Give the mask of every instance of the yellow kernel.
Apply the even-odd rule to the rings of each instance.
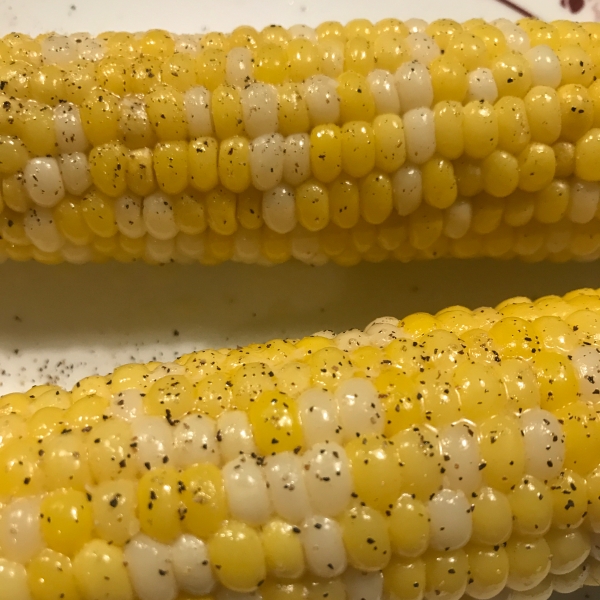
[[[290,83],[284,83],[278,87],[278,113],[279,131],[282,135],[286,136],[298,133],[303,133],[308,131],[310,126],[308,107],[299,87],[298,84]]]
[[[251,49],[256,48],[258,36],[259,35],[257,30],[250,26],[239,26],[231,32],[229,39],[229,43],[232,48],[239,46]]]
[[[390,215],[393,209],[393,203],[392,184],[388,175],[377,171],[373,171],[363,178],[359,184],[360,204],[361,214],[364,220],[369,224],[378,225],[384,222]]]
[[[310,159],[312,172],[316,179],[324,183],[330,183],[341,173],[342,165],[342,146],[340,129],[335,125],[320,125],[312,129],[310,136]]]
[[[95,600],[102,598],[115,598],[115,600],[133,600],[134,596],[126,566],[122,549],[109,544],[101,540],[93,540],[84,546],[73,560],[73,573],[78,586],[86,599]]]
[[[51,492],[43,499],[40,508],[41,515],[40,523],[43,536],[50,549],[60,552],[69,556],[76,554],[83,545],[92,539],[94,525],[90,501],[84,492],[68,489],[64,489]]]
[[[218,170],[217,166],[219,150],[218,142],[214,138],[208,137],[190,140],[188,154],[188,165],[189,181],[191,186],[200,191],[208,191],[214,188],[218,183]]]
[[[478,543],[493,546],[505,543],[510,537],[512,530],[512,511],[510,503],[506,495],[499,491],[490,487],[484,487],[473,495],[471,501],[473,506],[472,515],[473,526],[472,541]]]
[[[127,159],[128,153],[127,149],[121,144],[110,142],[94,147],[90,153],[89,158],[90,175],[94,184],[102,193],[114,198],[120,196],[125,192],[127,187],[126,174]]]
[[[237,230],[236,209],[236,197],[233,192],[221,186],[218,186],[209,192],[205,198],[205,202],[207,217],[207,223],[211,230],[221,235],[227,236],[233,234]]]
[[[238,195],[236,213],[236,217],[242,227],[252,230],[261,227],[263,222],[262,213],[262,193],[252,187]]]
[[[156,188],[153,166],[153,156],[152,151],[148,148],[140,148],[129,152],[127,164],[126,177],[127,187],[133,192],[143,197],[151,194]]]
[[[513,525],[515,533],[522,535],[541,536],[546,534],[551,526],[553,514],[553,503],[548,488],[544,483],[529,475],[525,475],[508,495],[509,500],[513,514]]]
[[[317,74],[319,63],[319,57],[316,45],[308,39],[296,38],[289,41],[287,47],[287,68],[289,76],[292,82],[302,82],[311,76]]]
[[[157,468],[143,474],[138,484],[137,494],[138,514],[140,522],[141,531],[162,543],[172,542],[180,533],[182,517],[186,515],[183,508],[180,484],[180,476],[176,470],[169,468]]]
[[[443,226],[443,214],[440,210],[423,202],[414,212],[409,215],[409,239],[412,246],[417,249],[421,250],[430,246],[438,239],[442,232]]]
[[[597,153],[600,146],[600,129],[594,128],[578,140],[575,147],[575,172],[576,176],[587,181],[600,181],[600,176],[598,169]]]
[[[465,153],[472,158],[484,158],[492,152],[497,146],[499,139],[499,128],[498,117],[493,106],[487,102],[471,101],[464,108],[464,118],[463,125],[464,129]]]
[[[443,55],[434,60],[428,67],[430,72],[434,95],[434,103],[441,101],[451,101],[462,102],[466,96],[468,87],[467,72],[464,66],[455,58]]]
[[[379,570],[386,567],[390,559],[391,551],[390,538],[387,529],[387,524],[382,514],[368,506],[357,503],[342,513],[340,520],[345,548],[348,555],[349,562],[354,568],[366,571]]]
[[[540,393],[540,404],[542,408],[553,412],[569,405],[577,400],[578,388],[577,378],[573,367],[570,361],[560,354],[541,349],[533,355],[533,368],[537,377]]]
[[[251,181],[251,177],[249,161],[249,148],[247,139],[239,136],[235,136],[224,140],[220,145],[218,159],[218,172],[220,181],[223,186],[232,192],[239,193],[247,189],[250,185]]]
[[[561,72],[561,85],[570,84],[577,84],[588,87],[593,83],[594,79],[593,65],[590,56],[584,47],[573,45],[563,45],[556,53],[560,62]]]
[[[574,143],[582,136],[587,133],[592,126],[594,118],[594,107],[590,94],[586,88],[580,85],[574,84],[568,84],[561,87],[557,90],[559,98],[561,110],[561,137],[565,140]]]
[[[426,568],[426,585],[425,590],[428,595],[462,595],[467,583],[469,566],[464,550],[458,550],[446,552],[430,551],[424,555],[424,560]]]
[[[188,146],[186,142],[182,141],[176,142],[165,142],[157,144],[154,150],[153,157],[153,162],[155,174],[158,185],[165,193],[172,194],[176,194],[180,193],[187,187],[189,166],[188,163]]]
[[[31,441],[23,439],[13,439],[0,448],[0,457],[3,470],[0,480],[0,496],[25,496],[41,492],[44,486],[43,473]]]
[[[472,33],[465,31],[457,31],[450,38],[444,55],[458,60],[468,72],[482,66],[487,66],[487,50],[482,39]]]
[[[388,523],[391,545],[394,553],[406,557],[417,557],[424,553],[429,545],[430,536],[429,513],[424,503],[414,498],[409,494],[405,493],[400,496],[389,513]]]
[[[196,77],[198,84],[203,86],[212,92],[225,83],[226,71],[226,51],[222,48],[208,46],[198,53],[196,60]]]
[[[517,154],[523,150],[530,141],[531,135],[525,103],[522,99],[513,97],[501,97],[497,102],[495,106],[498,118],[499,138],[498,144],[500,148],[513,154]]]
[[[502,55],[493,62],[492,67],[492,72],[498,88],[498,93],[500,97],[511,96],[523,98],[531,87],[532,81],[531,67],[525,58],[519,53],[515,52],[511,52]]]
[[[29,81],[29,91],[31,98],[49,106],[56,106],[60,100],[66,97],[65,91],[64,74],[61,68],[56,65],[43,65],[34,71]]]
[[[145,32],[141,37],[139,42],[140,46],[140,50],[142,54],[158,58],[166,58],[174,52],[175,48],[175,42],[169,32],[158,29],[153,29]]]
[[[466,197],[472,197],[483,191],[483,171],[478,161],[471,160],[466,157],[462,157],[454,162],[454,167],[458,190],[459,195]]]
[[[302,446],[302,433],[296,410],[295,401],[282,392],[265,391],[250,405],[249,417],[254,433],[255,441],[260,452],[264,455],[279,452],[294,450]]]
[[[496,150],[482,161],[482,171],[484,191],[493,196],[499,198],[505,198],[514,192],[519,182],[519,165],[517,160],[513,155],[506,151],[502,150]]]
[[[436,148],[439,154],[449,159],[457,159],[463,154],[464,146],[463,109],[462,105],[454,101],[444,100],[435,104],[434,111],[434,115],[436,138]]]
[[[423,596],[423,591],[426,586],[426,570],[424,561],[420,558],[412,559],[406,559],[393,557],[388,565],[383,571],[383,586],[386,593],[393,597],[402,598],[406,600],[420,600]]]
[[[349,121],[363,121],[372,122],[375,116],[375,103],[374,98],[366,81],[362,75],[349,71],[345,71],[338,79],[338,92],[340,99],[340,112],[341,122],[345,123]]]
[[[294,531],[291,525],[277,518],[270,521],[262,527],[261,534],[262,546],[264,550],[267,570],[271,576],[289,579],[296,579],[302,575],[305,567],[303,549],[299,537]],[[264,598],[264,586],[261,590]]]
[[[309,231],[318,231],[324,228],[328,224],[330,211],[329,206],[329,197],[327,188],[322,184],[314,180],[308,180],[297,187],[295,195],[296,205],[296,210],[298,221],[303,227]]]
[[[330,216],[332,223],[344,229],[350,229],[356,226],[360,215],[359,207],[360,201],[360,195],[358,186],[354,180],[341,175],[330,184],[328,190],[329,194]]]
[[[554,177],[556,166],[556,160],[552,148],[544,144],[536,143],[531,143],[520,154],[518,158],[520,172],[519,185],[520,189],[530,192],[539,191],[548,185]]]
[[[265,44],[259,44],[254,54],[254,75],[257,81],[274,84],[281,84],[285,81],[287,73],[287,55],[285,47],[275,43],[269,43]]]
[[[185,516],[184,525],[187,531],[201,538],[205,539],[217,531],[227,515],[227,501],[220,469],[210,463],[205,463],[192,466],[184,470],[179,477],[184,487],[180,496],[187,510]]]
[[[145,98],[146,108],[149,120],[154,129],[159,140],[164,141],[182,140],[186,138],[187,130],[185,115],[184,100],[182,93],[171,86],[167,85],[161,85],[148,94]]]
[[[125,59],[118,56],[107,56],[99,61],[96,66],[96,78],[100,87],[118,96],[124,96],[127,91],[127,73],[128,65]]]
[[[488,590],[493,591],[503,589],[507,579],[509,568],[508,556],[504,548],[495,546],[493,547],[474,544],[469,544],[465,550],[469,561],[469,582],[467,586],[467,593],[469,593],[474,597],[482,594],[487,596]]]
[[[112,199],[106,196],[98,190],[95,190],[85,196],[81,203],[81,210],[85,223],[94,234],[103,238],[109,238],[117,234],[117,230]]]
[[[25,146],[22,141],[15,137],[11,137],[2,135],[0,138],[0,173],[3,175],[10,175],[23,169],[29,158],[29,154]]]
[[[554,179],[550,184],[536,193],[534,197],[534,215],[537,220],[542,223],[557,223],[564,217],[567,212],[570,201],[570,187],[568,183],[562,180]]]
[[[211,562],[216,568],[216,574],[221,584],[230,589],[240,592],[253,592],[266,576],[265,556],[258,533],[246,524],[235,521],[229,521],[224,524],[209,541],[209,550]]]
[[[552,522],[553,526],[562,529],[576,528],[580,526],[585,516],[587,509],[587,498],[588,492],[585,478],[573,471],[568,469],[564,469],[559,476],[549,481],[548,486],[552,498],[554,511]]]
[[[451,19],[445,18],[435,20],[428,24],[425,32],[434,39],[442,51],[445,51],[453,36],[462,30],[462,26],[457,22]]]
[[[457,183],[454,174],[454,170],[451,162],[440,156],[434,156],[423,165],[421,169],[423,184],[423,198],[429,205],[439,209],[444,209],[449,207],[456,201],[457,195]]]
[[[359,495],[360,500],[376,510],[383,511],[396,501],[400,493],[401,477],[401,469],[398,464],[393,446],[382,437],[372,434],[358,437],[347,444],[345,448],[351,468],[354,485],[354,492]]]
[[[373,45],[374,61],[375,66],[393,73],[404,63],[410,60],[410,56],[407,48],[403,41],[406,36],[394,31],[386,31],[376,37]]]
[[[27,570],[28,582],[33,600],[44,600],[57,597],[66,600],[80,600],[81,596],[76,584],[70,559],[65,555],[50,549],[45,549],[28,564]]]
[[[536,86],[530,90],[524,99],[532,140],[546,144],[553,144],[559,138],[561,131],[561,107],[558,93],[553,88],[544,86]]]
[[[375,63],[374,52],[371,41],[362,37],[354,36],[346,42],[344,53],[344,71],[353,71],[366,77],[374,68]]]
[[[93,146],[96,146],[120,139],[121,135],[119,124],[119,98],[108,90],[96,89],[90,93],[80,107],[80,112],[82,125],[86,136]]]
[[[191,55],[184,53],[176,53],[169,58],[162,64],[160,73],[162,82],[171,86],[180,92],[184,92],[192,87],[196,84],[196,71],[195,60]]]
[[[352,177],[362,177],[369,173],[373,169],[375,161],[375,150],[374,135],[372,127],[367,122],[351,121],[342,127],[340,133],[342,167],[345,172]]]

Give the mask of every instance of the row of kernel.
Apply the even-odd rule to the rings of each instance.
[[[8,95],[3,96],[0,133],[21,136],[32,153],[42,155],[85,150],[88,146],[119,140],[134,148],[153,145],[158,141],[172,141],[204,136],[215,136],[220,139],[247,135],[250,139],[279,132],[283,135],[306,133],[318,126],[335,127],[353,121],[373,122],[377,115],[393,118],[402,113],[407,131],[420,126],[420,133],[432,147],[426,157],[436,151],[453,160],[465,153],[472,158],[483,159],[497,148],[518,155],[530,141],[553,145],[559,139],[573,144],[599,124],[600,81],[588,87],[570,82],[555,89],[546,84],[537,84],[520,97],[509,92],[500,95],[492,76],[479,73],[469,83],[470,91],[451,77],[438,86],[421,63],[406,63],[394,75],[384,70],[372,71],[367,78],[352,72],[345,72],[337,80],[321,75],[310,78],[302,85],[253,83],[241,90],[222,84],[211,92],[205,86],[194,86],[183,93],[168,84],[159,84],[146,95],[120,98],[108,90],[96,88],[85,94],[74,104],[62,101],[52,109],[46,102],[16,100]]]
[[[210,600],[230,600],[238,597],[250,574],[266,573],[273,568],[269,561],[281,562],[272,553],[280,549],[295,550],[297,544],[282,544],[278,539],[273,548],[267,543],[251,561],[247,553],[236,558],[225,557],[220,570],[225,569],[227,574],[219,575],[219,579],[231,580],[233,591],[225,585],[218,585],[208,563],[211,549],[189,536],[183,536],[172,547],[159,544],[139,535],[125,551],[96,540],[90,542],[72,559],[60,553],[43,550],[27,568],[2,558],[0,582],[13,600],[41,600],[56,591],[63,597],[94,600],[100,593],[107,597],[115,596],[123,600],[162,600],[180,598],[204,597]],[[340,578],[329,574],[323,579],[308,575],[299,581],[291,581],[274,573],[260,582],[260,587],[251,593],[254,599],[284,600],[290,597],[316,600],[325,597],[335,600],[377,600],[386,594],[413,600],[435,594],[450,598],[461,598],[466,591],[473,598],[482,599],[501,593],[507,584],[516,597],[536,595],[547,598],[553,590],[563,593],[573,592],[585,585],[597,586],[598,561],[592,557],[561,573],[553,572],[549,544],[528,544],[522,539],[510,544],[506,549],[471,546],[466,551],[430,553],[424,559],[392,560],[384,570],[365,572],[348,566]],[[259,548],[257,540],[239,524],[233,524],[231,529],[241,536],[246,533],[238,546],[246,552]],[[229,575],[237,569],[237,578]]]
[[[46,264],[55,264],[65,261],[77,264],[92,262],[105,262],[110,259],[126,262],[142,260],[151,264],[162,264],[170,262],[216,264],[231,260],[248,264],[279,264],[293,258],[310,265],[322,265],[331,260],[339,265],[350,266],[362,261],[377,262],[392,259],[404,262],[421,259],[427,260],[444,257],[471,258],[486,256],[501,259],[520,258],[529,262],[538,262],[546,259],[558,262],[573,260],[593,261],[600,255],[598,230],[586,226],[573,226],[568,222],[543,227],[525,226],[518,228],[502,225],[489,235],[482,235],[469,232],[457,240],[440,233],[430,241],[427,222],[417,225],[407,233],[405,228],[400,228],[401,237],[397,237],[394,228],[376,229],[367,225],[351,232],[331,226],[316,234],[298,226],[289,234],[279,234],[266,227],[251,230],[241,227],[233,235],[222,235],[211,229],[201,234],[178,233],[170,239],[160,239],[147,234],[135,239],[119,233],[108,237],[92,236],[83,225],[84,240],[70,241],[57,231],[50,215],[38,209],[24,225],[17,218],[4,221],[5,238],[0,241],[0,259],[22,261],[33,259]],[[73,228],[79,228],[80,224],[72,223]]]
[[[252,79],[246,72],[256,68],[258,80],[283,80],[286,68],[293,72],[292,80],[301,80],[318,69],[327,74],[338,74],[343,69],[353,69],[366,74],[376,67],[396,69],[405,59],[424,59],[426,64],[444,52],[448,58],[461,59],[465,67],[486,67],[499,56],[510,57],[507,51],[527,52],[530,44],[524,29],[505,20],[498,21],[499,27],[485,23],[472,24],[465,32],[458,23],[446,21],[431,26],[431,37],[416,25],[410,30],[400,23],[387,20],[379,33],[369,31],[374,27],[365,21],[349,23],[350,36],[345,35],[330,24],[324,24],[329,31],[326,39],[318,41],[316,32],[304,26],[296,26],[288,32],[281,28],[268,28],[263,31],[263,40],[256,39],[260,35],[251,29],[242,35],[233,34],[231,44],[217,34],[208,34],[198,57],[199,66],[198,81],[204,78],[202,71],[209,71],[211,79],[221,71],[227,71],[231,78]],[[591,34],[575,23],[570,28],[561,22],[562,44],[553,44],[560,57],[560,62],[553,50],[545,44],[541,61],[539,51],[531,55],[533,65],[547,69],[550,63],[567,73],[580,63],[591,65],[592,61],[585,51],[595,52]],[[168,78],[169,73],[181,75],[196,69],[191,55],[196,51],[196,42],[191,35],[184,37],[180,43],[180,51],[174,55],[176,43],[167,32],[151,31],[144,34],[140,56],[146,60],[171,58],[171,64],[162,69]],[[102,45],[106,40],[93,40],[83,34],[72,39],[65,36],[48,35],[41,41],[46,65],[64,64],[80,58],[97,60],[103,56]],[[123,59],[119,53],[112,61],[110,55],[99,66],[99,78],[109,79],[129,67],[125,59],[135,58],[135,50],[123,48]],[[127,34],[116,34],[117,45],[126,45]],[[586,78],[591,78],[593,69],[588,67]],[[83,52],[84,56],[78,56],[78,50]],[[549,50],[551,58],[545,57]]]

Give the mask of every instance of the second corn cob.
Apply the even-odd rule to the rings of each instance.
[[[285,600],[290,598],[350,600],[458,600],[466,592],[472,599],[487,600],[503,592],[510,599],[547,598],[553,589],[562,592],[600,583],[600,433],[598,391],[600,368],[600,296],[597,290],[579,290],[563,297],[514,298],[493,309],[452,307],[433,315],[418,313],[402,319],[377,319],[363,331],[325,332],[299,340],[276,340],[239,349],[194,352],[168,364],[124,365],[107,376],[86,377],[69,391],[48,384],[0,398],[0,593],[11,600],[189,600],[193,598]]]
[[[600,252],[598,205],[600,195],[600,85],[596,80],[600,62],[600,30],[597,23],[471,20],[466,22],[386,19],[374,25],[367,20],[294,27],[238,28],[228,35],[178,36],[165,32],[46,35],[34,39],[20,34],[5,35],[0,46],[0,166],[2,197],[0,259],[83,262],[111,259],[216,263],[226,260],[272,264],[295,258],[315,265],[331,260],[344,265],[370,260],[484,256],[538,260],[595,259]]]

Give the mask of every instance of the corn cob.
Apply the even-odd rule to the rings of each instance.
[[[591,260],[600,256],[600,58],[600,25],[594,23],[471,20],[466,22],[387,19],[375,24],[361,18],[344,25],[329,21],[316,27],[239,27],[229,34],[173,35],[157,29],[139,34],[120,33],[28,36],[14,33],[0,39],[0,174],[1,178],[0,259],[82,263],[107,260],[214,264],[227,260],[273,265],[294,258],[312,264],[423,259],[445,256]]]
[[[324,332],[299,340],[278,340],[237,349],[194,352],[173,362],[123,365],[109,375],[87,377],[68,391],[47,384],[0,398],[0,591],[12,600],[143,600],[328,598],[378,600],[459,599],[465,592],[477,600],[487,600],[504,591],[512,599],[536,598],[600,583],[600,434],[598,384],[600,369],[600,290],[578,290],[563,297],[514,298],[493,309],[452,307],[433,315],[418,313],[401,320],[383,317],[362,331]]]

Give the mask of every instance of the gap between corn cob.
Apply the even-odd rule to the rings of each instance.
[[[495,309],[451,307],[433,315],[417,313],[402,320],[379,318],[362,331],[324,332],[299,340],[278,340],[234,350],[202,351],[185,355],[173,363],[121,366],[110,375],[86,377],[69,392],[54,386],[40,386],[0,398],[0,591],[12,600],[133,600],[179,600],[195,598],[282,600],[286,598],[372,600],[459,599],[464,593],[481,600],[503,593],[512,599],[547,598],[552,589],[566,591],[600,583],[600,431],[598,394],[600,371],[600,293],[581,289],[566,296],[508,300]]]
[[[79,263],[111,259],[216,263],[228,260],[274,264],[293,258],[316,265],[331,260],[346,266],[364,260],[487,256],[531,260],[596,259],[600,254],[600,82],[600,24],[594,23],[471,20],[462,24],[446,19],[430,22],[387,19],[375,24],[361,18],[344,25],[332,21],[311,27],[239,27],[230,34],[174,35],[158,30],[137,34],[121,33],[28,36],[13,33],[0,40],[0,169],[2,197],[0,259]]]

